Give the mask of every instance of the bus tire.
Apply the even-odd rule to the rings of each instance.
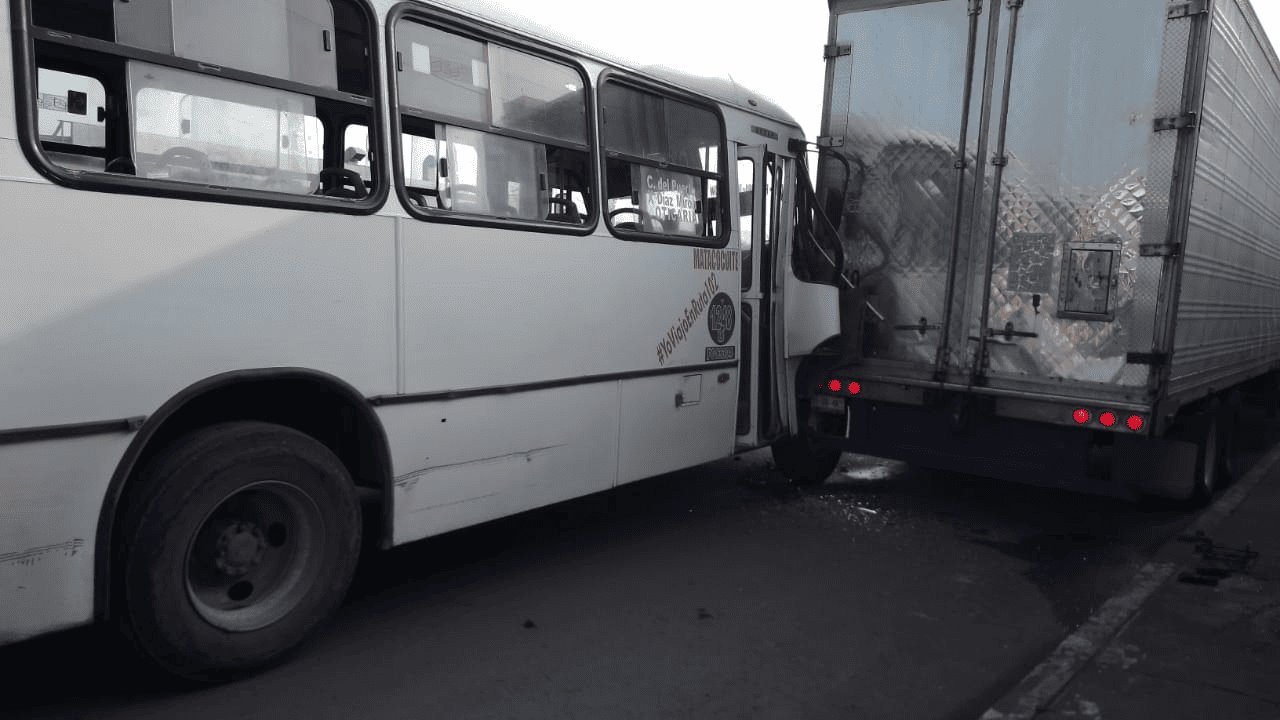
[[[123,519],[121,590],[124,607],[117,620],[124,635],[144,658],[172,676],[199,682],[221,682],[268,666],[284,658],[341,604],[354,573],[361,544],[361,516],[355,488],[345,467],[329,449],[312,438],[288,427],[258,422],[230,422],[194,431],[161,452],[145,469]]]
[[[816,443],[808,434],[798,434],[781,439],[771,444],[771,451],[775,466],[796,486],[815,486],[823,484],[834,471],[842,455],[842,451],[836,447],[831,447]]]

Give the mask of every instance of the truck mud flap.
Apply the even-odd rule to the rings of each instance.
[[[1119,435],[1115,439],[1112,472],[1113,478],[1127,484],[1134,490],[1142,494],[1177,500],[1184,500],[1192,496],[1194,488],[1198,448],[1194,443],[1166,438],[1135,437]]]

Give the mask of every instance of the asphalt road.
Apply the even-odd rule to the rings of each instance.
[[[196,690],[171,688],[120,660],[107,632],[83,629],[0,650],[0,717],[186,719],[397,718],[839,718],[974,719],[1133,575],[1146,558],[1193,519],[1187,511],[906,468],[871,458],[847,456],[841,473],[824,488],[795,491],[770,467],[767,453],[755,453],[370,556],[339,616],[288,664],[236,684]],[[1251,434],[1242,458],[1247,464],[1277,436],[1272,427]]]

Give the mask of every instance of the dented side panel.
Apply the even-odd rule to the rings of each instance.
[[[18,641],[38,634],[88,623],[93,619],[94,544],[101,505],[110,479],[132,436],[123,434],[0,446],[0,644]]]

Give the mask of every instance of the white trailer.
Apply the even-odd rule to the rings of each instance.
[[[823,432],[843,438],[847,449],[1017,480],[1202,498],[1221,484],[1240,390],[1248,384],[1273,389],[1280,354],[1280,64],[1247,0],[832,0],[819,195],[844,250],[843,334],[827,345],[828,360],[803,383]]]

